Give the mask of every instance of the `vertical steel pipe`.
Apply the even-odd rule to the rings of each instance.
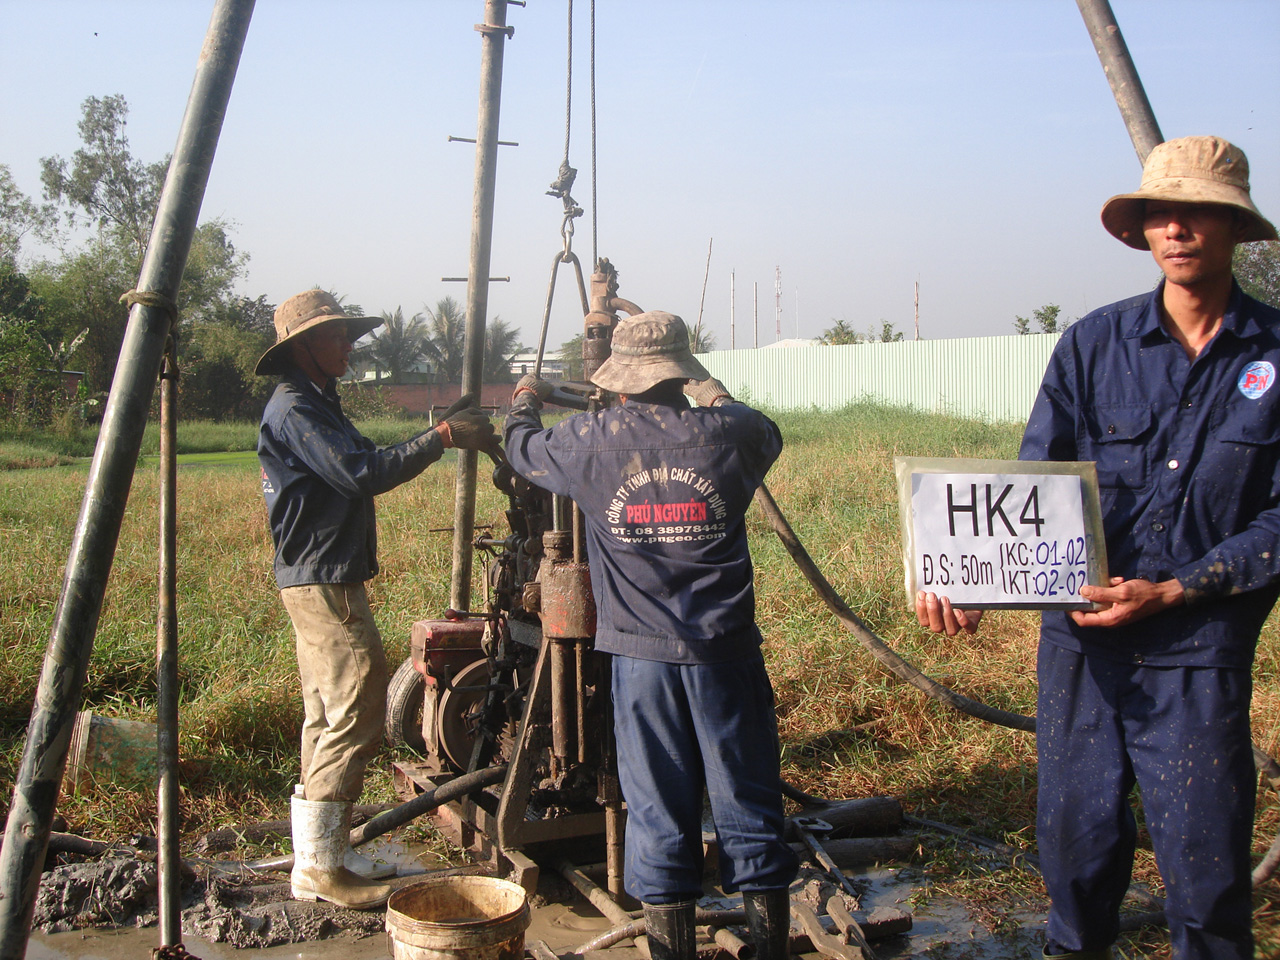
[[[1150,151],[1164,139],[1108,0],[1076,0],[1140,162],[1144,163]]]
[[[178,369],[175,338],[170,336],[161,374],[159,521],[157,644],[158,779],[157,810],[159,930],[161,946],[176,946],[182,944],[181,913],[181,860],[178,825],[178,663],[176,550],[177,477],[176,450]]]
[[[486,0],[484,23],[476,26],[482,37],[482,58],[471,240],[462,393],[479,392],[482,385],[483,361],[491,253],[504,42],[515,30],[506,26],[507,0]],[[455,498],[451,593],[451,605],[454,609],[469,610],[472,562],[477,465],[477,452],[459,451]]]
[[[577,747],[576,698],[577,688],[576,665],[574,657],[574,641],[561,639],[543,641],[551,644],[552,753],[554,766],[552,776],[558,776],[577,760]]]
[[[141,300],[132,307],[90,471],[14,789],[0,861],[0,960],[19,960],[25,953],[58,793],[66,762],[72,727],[80,702],[98,620],[152,396],[172,322],[172,307],[189,251],[253,5],[253,0],[219,0],[215,5],[138,282]]]

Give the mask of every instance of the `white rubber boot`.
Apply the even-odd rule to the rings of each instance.
[[[370,909],[384,906],[391,892],[390,886],[359,876],[344,865],[345,854],[350,851],[349,838],[351,803],[338,801],[307,801],[296,795],[291,798],[291,819],[295,861],[291,876],[291,888],[294,899],[314,901],[319,898],[349,909]]]
[[[383,879],[397,875],[397,865],[377,862],[364,856],[348,844],[343,859],[343,866],[360,876],[371,879]],[[293,796],[298,799],[305,799],[305,786],[300,783],[294,786]]]

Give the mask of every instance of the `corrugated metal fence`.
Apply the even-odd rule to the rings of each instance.
[[[838,409],[850,403],[864,400],[987,421],[1026,421],[1058,335],[1036,334],[977,338],[864,343],[851,345],[786,347],[712,352],[698,358],[738,398],[768,409]]]

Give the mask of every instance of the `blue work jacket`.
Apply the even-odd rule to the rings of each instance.
[[[278,588],[320,583],[349,583],[366,581],[378,571],[374,497],[414,477],[443,455],[443,443],[434,429],[403,443],[381,448],[362,435],[343,413],[332,381],[322,390],[297,370],[277,386],[263,413],[258,442],[262,484],[275,551],[274,572]]]
[[[1156,665],[1250,667],[1259,630],[1280,591],[1280,339],[1280,312],[1245,295],[1235,284],[1218,333],[1193,361],[1161,325],[1158,305],[1164,282],[1151,293],[1103,307],[1069,327],[1056,347],[1028,422],[1019,455],[1023,459],[1096,461],[1110,575],[1161,582],[1175,577],[1183,586],[1188,604],[1118,628],[1080,628],[1061,612],[1044,613],[1043,638],[1061,646],[1123,661]]]
[[[713,663],[738,658],[760,646],[756,624],[753,573],[744,518],[755,491],[783,448],[778,427],[761,413],[741,403],[692,408],[682,396],[671,405],[629,401],[596,413],[577,414],[543,430],[536,402],[516,402],[505,423],[506,455],[516,471],[544,490],[573,498],[583,513],[597,619],[596,650],[669,663]]]

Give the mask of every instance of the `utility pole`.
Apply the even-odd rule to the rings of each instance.
[[[914,287],[914,319],[915,339],[920,340],[919,323],[919,282],[916,281]]]
[[[775,266],[775,341],[781,339],[781,277],[780,266]]]
[[[736,305],[735,296],[735,273],[731,270],[731,292],[730,315],[731,350],[736,348],[736,318],[735,309]]]
[[[759,345],[758,340],[758,281],[753,281],[753,315],[754,337],[753,347],[758,349]]]

